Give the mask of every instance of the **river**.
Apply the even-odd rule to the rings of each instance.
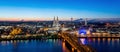
[[[95,52],[120,52],[120,39],[118,38],[79,38],[80,41],[81,39],[82,44],[89,45],[90,46],[95,50],[97,51]]]
[[[59,39],[48,39],[46,40],[18,40],[4,41],[0,41],[0,52],[70,52],[69,49],[66,48],[65,44],[66,43]],[[120,52],[120,39],[114,38],[116,39],[112,38],[79,38],[79,41],[80,39],[82,43],[86,45],[89,45],[93,48],[98,52]]]

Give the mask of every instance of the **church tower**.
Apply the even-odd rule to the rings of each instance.
[[[56,19],[55,16],[53,22],[53,27],[57,27],[58,28],[60,26],[58,17],[58,15]]]
[[[54,15],[53,23],[53,27],[55,27],[56,23],[55,17]]]

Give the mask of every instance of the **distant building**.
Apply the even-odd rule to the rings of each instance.
[[[58,16],[56,20],[54,16],[53,24],[53,27],[59,27],[60,26]]]
[[[56,20],[54,16],[53,25],[52,27],[56,29],[57,30],[59,30],[60,26],[58,16]]]
[[[81,35],[86,35],[87,31],[85,28],[80,28],[82,29],[79,29],[78,33]]]
[[[53,23],[51,28],[48,28],[48,33],[55,33],[59,31],[60,30],[60,26],[58,16],[57,19],[54,17]]]
[[[92,28],[88,27],[81,27],[78,31],[79,36],[80,35],[84,35],[82,36],[87,35],[91,35],[92,31]]]
[[[87,17],[85,20],[85,26],[87,26]]]

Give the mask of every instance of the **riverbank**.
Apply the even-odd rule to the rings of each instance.
[[[29,40],[34,39],[32,40],[37,39],[60,39],[61,37],[57,35],[42,35],[30,36],[32,35],[28,36],[24,35],[25,36],[21,36],[11,37],[0,38],[0,41],[9,40]]]

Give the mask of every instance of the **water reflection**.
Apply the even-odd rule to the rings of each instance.
[[[64,41],[63,41],[59,39],[49,39],[47,40],[17,40],[5,41],[1,41],[0,44],[0,52],[70,52],[67,48]],[[120,39],[118,38],[79,38],[79,41],[81,41],[81,43],[85,45],[89,45],[94,48],[97,52],[120,52],[120,48],[119,50],[120,46]]]
[[[83,43],[81,44],[89,45],[95,49],[96,49],[97,52],[120,52],[120,48],[119,50],[120,46],[120,39],[118,38],[79,38],[79,40]]]
[[[69,52],[69,51],[66,47],[64,42],[63,42],[59,39],[50,39],[46,40],[17,40],[5,41],[1,41],[0,44],[0,52]]]
[[[87,44],[86,41],[88,41],[84,38],[81,38],[80,40],[82,44],[85,44],[83,45]]]
[[[66,46],[64,40],[62,43],[63,52],[70,52],[70,51]]]

